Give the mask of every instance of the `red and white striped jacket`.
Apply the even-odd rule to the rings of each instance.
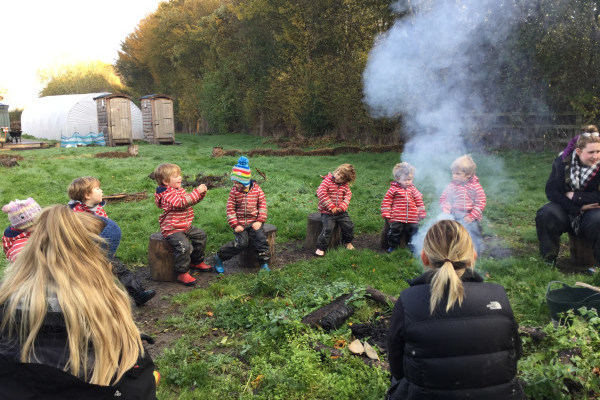
[[[329,173],[323,180],[317,190],[318,204],[318,211],[325,214],[332,214],[333,208],[340,208],[344,213],[348,209],[352,194],[348,183],[336,184],[332,173]]]
[[[107,214],[103,207],[107,202],[103,201],[94,207],[90,207],[80,202],[81,201],[71,200],[68,205],[70,206],[73,211],[78,212],[87,212],[103,217],[108,218]]]
[[[385,195],[381,207],[381,216],[391,222],[396,222],[409,223],[413,224],[426,217],[426,211],[422,196],[418,189],[412,184],[405,188],[397,182],[393,181]]]
[[[205,197],[206,192],[200,193],[197,188],[188,194],[183,188],[178,189],[162,186],[156,188],[155,197],[155,205],[165,211],[159,217],[159,221],[161,232],[165,238],[166,237],[176,232],[184,232],[188,230],[194,218],[194,211],[192,206],[196,204]],[[186,194],[189,198],[189,202],[186,198]]]
[[[23,248],[31,235],[31,231],[22,231],[10,226],[4,232],[2,239],[2,243],[4,252],[9,262],[14,262],[17,256]]]
[[[226,210],[228,224],[233,228],[239,225],[245,228],[255,222],[259,222],[264,223],[267,218],[267,208],[266,199],[264,193],[255,181],[251,181],[250,187],[248,192],[241,192],[234,185],[229,194]]]
[[[479,179],[475,175],[466,182],[461,184],[451,182],[445,189],[440,198],[439,202],[443,212],[451,214],[459,219],[463,219],[468,216],[473,220],[481,221],[483,211],[486,205],[486,197],[483,189],[479,183]]]

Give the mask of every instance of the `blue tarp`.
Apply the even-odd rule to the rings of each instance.
[[[77,132],[75,132],[71,137],[61,136],[61,146],[66,148],[70,147],[85,146],[91,145],[104,146],[106,145],[105,140],[103,133],[95,133],[91,132],[86,135],[82,135]]]

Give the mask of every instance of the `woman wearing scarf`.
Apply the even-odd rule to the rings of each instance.
[[[566,149],[554,160],[551,173],[546,184],[545,192],[550,203],[545,204],[536,214],[536,227],[538,239],[540,243],[540,252],[547,263],[554,264],[558,255],[561,234],[568,232],[585,237],[592,247],[596,265],[600,264],[600,176],[598,172],[600,168],[600,136],[596,126],[591,125],[584,128],[583,133],[576,138],[574,148],[570,142]]]

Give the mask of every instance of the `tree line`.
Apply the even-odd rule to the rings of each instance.
[[[125,38],[114,67],[128,92],[135,97],[153,93],[163,93],[175,96],[176,118],[179,130],[192,133],[253,132],[264,136],[353,138],[373,142],[387,137],[397,129],[402,115],[392,120],[372,118],[362,99],[362,76],[370,50],[378,35],[387,31],[397,18],[412,18],[413,14],[429,7],[436,7],[436,1],[423,0],[417,10],[406,0],[408,6],[399,11],[392,0],[170,0],[159,5],[158,9],[140,22],[134,31]],[[593,122],[600,113],[598,90],[600,79],[600,57],[599,0],[536,0],[525,2],[514,0],[498,0],[522,10],[514,22],[515,27],[502,50],[487,48],[472,49],[489,58],[489,65],[496,73],[482,81],[477,81],[478,71],[469,71],[476,89],[485,95],[488,109],[506,112],[539,112],[540,98],[547,109],[555,112],[577,111]]]

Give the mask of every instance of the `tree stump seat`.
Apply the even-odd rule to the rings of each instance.
[[[148,250],[148,260],[152,281],[172,282],[176,280],[174,268],[174,262],[173,249],[160,232],[156,232],[150,236]]]
[[[255,268],[260,267],[260,263],[257,257],[257,253],[255,247],[250,243],[238,256],[238,265],[241,267],[251,268]],[[270,258],[271,262],[274,258],[275,252],[275,241],[276,237],[277,227],[271,224],[266,224],[266,222],[263,226],[267,239],[269,247]]]
[[[592,247],[588,240],[582,235],[576,235],[570,232],[569,233],[569,246],[571,257],[571,264],[578,269],[584,270],[595,265],[595,261]]]
[[[308,250],[316,250],[316,246],[318,238],[322,230],[323,226],[321,219],[321,213],[317,212],[308,215],[307,220],[307,230],[304,248]],[[341,245],[342,239],[341,231],[341,227],[336,223],[329,241],[328,249],[337,247]]]
[[[382,230],[380,236],[380,245],[382,249],[387,250],[389,246],[388,245],[387,237],[390,227],[389,223],[386,219]],[[398,248],[407,248],[408,243],[407,243],[406,239],[406,235],[407,234],[403,233],[400,239],[400,244],[399,242]]]

